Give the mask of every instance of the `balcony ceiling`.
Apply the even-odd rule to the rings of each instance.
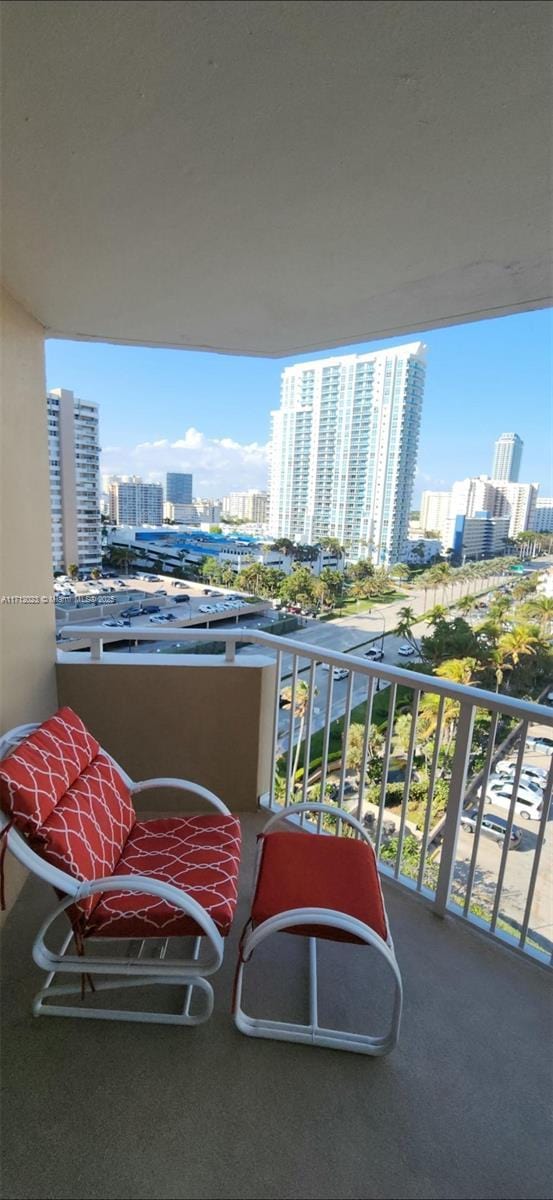
[[[45,327],[49,335],[279,356],[542,306],[551,293],[550,238],[551,33],[553,8],[546,3],[366,3],[334,2],[165,3],[8,2],[3,5],[3,267],[6,287]]]

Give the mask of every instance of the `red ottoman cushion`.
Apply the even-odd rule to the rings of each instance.
[[[296,832],[276,832],[262,835],[262,856],[251,916],[254,925],[258,925],[269,918],[291,909],[313,907],[331,909],[356,918],[369,926],[383,939],[387,939],[387,927],[374,852],[368,843],[355,839]],[[329,939],[358,942],[358,938],[341,930],[320,926],[296,926],[288,932]]]

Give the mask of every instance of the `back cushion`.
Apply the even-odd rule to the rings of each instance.
[[[99,743],[86,729],[80,718],[69,707],[64,707],[31,734],[6,758],[0,762],[0,804],[4,811],[12,815],[15,824],[23,833],[32,834],[46,821],[60,799],[99,753]]]
[[[43,858],[81,881],[88,881],[110,876],[119,860],[124,845],[136,819],[128,788],[106,754],[101,750],[94,760],[71,786],[33,837],[32,843]],[[99,893],[77,905],[81,912],[89,913],[100,897]]]

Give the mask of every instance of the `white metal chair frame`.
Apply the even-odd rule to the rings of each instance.
[[[249,931],[244,938],[237,970],[234,1005],[234,1018],[237,1028],[247,1036],[290,1041],[378,1056],[388,1054],[397,1043],[402,1011],[402,982],[389,929],[389,924],[382,896],[382,902],[388,933],[386,942],[366,923],[333,909],[310,907],[290,909],[268,919]],[[255,1018],[246,1014],[242,1007],[243,976],[245,968],[256,946],[275,933],[306,925],[330,928],[353,935],[382,955],[390,969],[394,982],[394,995],[390,1027],[384,1035],[376,1036],[320,1027],[318,1019],[317,951],[317,937],[309,936],[309,971],[310,977],[309,1022],[304,1024]],[[262,836],[282,821],[301,813],[312,812],[321,815],[327,813],[352,826],[360,837],[374,850],[372,842],[362,824],[351,814],[342,809],[325,804],[306,802],[289,806],[271,818],[264,827]],[[255,870],[254,893],[258,882],[263,852],[263,841],[260,840]],[[316,836],[325,836],[319,820]]]
[[[32,1007],[33,1014],[186,1025],[197,1025],[209,1019],[213,1009],[214,993],[208,978],[218,970],[223,961],[224,940],[208,912],[194,899],[179,888],[161,880],[136,874],[107,877],[90,882],[81,883],[66,872],[48,863],[36,853],[6,815],[0,810],[0,835],[6,838],[8,848],[27,869],[50,884],[65,896],[44,921],[35,939],[32,952],[34,961],[48,973],[45,985],[35,996]],[[59,915],[76,902],[94,894],[121,890],[156,896],[166,901],[195,921],[202,933],[194,938],[191,955],[186,958],[167,959],[167,949],[174,936],[143,939],[87,937],[86,944],[108,941],[112,945],[122,943],[129,947],[129,954],[106,957],[68,953],[76,934],[72,927],[67,931],[58,950],[51,950],[45,943],[46,934]],[[90,1006],[52,1003],[52,998],[82,992],[81,983],[53,984],[58,973],[87,977],[104,976],[109,977],[94,983],[94,991],[156,985],[177,985],[185,988],[182,1010],[176,1013],[145,1010],[111,1009]],[[112,757],[108,756],[133,796],[151,788],[171,787],[199,796],[222,814],[231,815],[223,801],[209,790],[191,781],[169,778],[159,778],[134,782]],[[0,739],[0,760],[40,726],[35,723],[14,728]],[[203,1003],[199,1013],[192,1014],[190,1010],[195,989],[202,995]],[[148,959],[142,957],[146,943],[157,951],[157,957]],[[209,949],[204,958],[200,957],[204,938]]]

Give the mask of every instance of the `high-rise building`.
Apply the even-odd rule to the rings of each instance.
[[[492,476],[493,480],[501,480],[511,482],[518,482],[523,446],[523,442],[517,433],[503,433],[495,442]]]
[[[425,376],[425,346],[419,342],[382,351],[333,357],[286,367],[281,378],[281,408],[272,414],[272,441],[269,526],[272,534],[314,544],[327,535],[338,538],[352,558],[367,557],[376,563],[389,564],[400,560],[407,534],[416,462]]]
[[[494,489],[494,499],[493,516],[508,516],[510,520],[509,527],[509,538],[515,538],[517,534],[533,527],[533,522],[539,484],[533,483],[523,484],[493,480],[492,485]]]
[[[52,547],[53,566],[56,571],[74,564],[82,568],[91,568],[101,564],[101,526],[99,504],[100,491],[99,478],[99,422],[97,405],[77,398],[71,390],[60,388],[49,391],[47,400],[51,509]]]
[[[169,472],[166,475],[166,493],[165,497],[166,501],[175,504],[190,504],[192,501],[192,495],[193,479],[192,474]]]
[[[451,493],[447,491],[422,491],[419,524],[423,533],[430,531],[439,532],[442,542],[449,516]]]
[[[140,477],[128,477],[123,480],[114,480],[110,485],[109,491],[110,507],[110,520],[116,525],[161,525],[163,521],[163,489],[161,484],[149,483],[144,483]]]
[[[536,532],[553,532],[553,498],[549,497],[545,497],[536,500],[531,527]]]
[[[247,491],[233,492],[223,498],[222,505],[223,514],[246,520],[253,523],[266,523],[268,519],[268,506],[269,500],[267,492],[251,489]]]

